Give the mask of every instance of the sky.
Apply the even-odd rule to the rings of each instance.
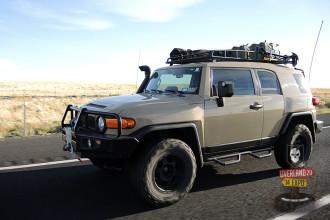
[[[330,88],[330,73],[328,65],[330,61],[330,0],[299,1],[275,0],[254,0],[250,1],[238,0],[225,1],[217,0],[64,0],[60,1],[46,0],[0,0],[0,80],[59,81],[67,81],[78,82],[83,81],[121,83],[140,83],[145,75],[137,69],[139,65],[149,65],[152,71],[159,67],[166,66],[165,62],[173,48],[198,49],[227,49],[249,43],[272,42],[278,44],[281,54],[290,54],[294,52],[299,55],[298,68],[304,69],[308,80],[310,70],[311,60],[322,20],[324,21],[316,49],[312,67],[310,84],[312,88]]]

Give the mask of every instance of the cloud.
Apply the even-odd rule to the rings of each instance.
[[[70,20],[67,20],[65,25],[48,25],[49,28],[61,30],[103,30],[108,29],[115,26],[113,24],[106,21],[89,19],[87,18],[70,18]]]
[[[115,26],[113,23],[108,21],[109,20],[99,18],[97,15],[91,13],[86,10],[75,9],[67,10],[60,10],[50,9],[37,4],[22,0],[18,0],[17,3],[17,8],[26,15],[36,18],[41,19],[45,19],[46,23],[47,23],[46,27],[53,29],[66,30],[103,30],[111,28]]]
[[[172,20],[179,16],[182,9],[187,8],[205,0],[201,0],[128,0],[97,0],[99,1],[89,0],[79,1],[69,0],[65,2],[58,2],[54,5],[51,5],[55,3],[51,1],[43,1],[37,2],[25,0],[18,0],[16,3],[17,9],[27,16],[38,19],[48,28],[62,30],[105,30],[114,27],[114,23],[109,21],[108,17],[115,14],[131,18],[134,21],[160,22],[164,22]],[[2,30],[1,25],[0,30]]]
[[[111,0],[104,0],[98,5],[103,5],[104,8],[110,12],[130,17],[137,21],[160,22],[164,22],[169,21],[179,16],[181,9],[189,7],[201,2],[205,0],[138,0],[140,1],[132,0],[119,0],[115,1]]]

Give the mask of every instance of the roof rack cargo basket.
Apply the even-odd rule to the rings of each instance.
[[[254,62],[263,62],[277,64],[291,64],[296,67],[298,59],[298,55],[293,52],[291,56],[285,55],[280,55],[278,51],[273,50],[269,52],[262,48],[257,46],[255,51],[251,51],[246,46],[242,50],[241,47],[233,47],[240,49],[217,50],[186,50],[178,48],[174,48],[170,54],[170,56],[167,60],[166,63],[171,65],[176,64],[185,64],[203,62],[212,62],[231,61]]]

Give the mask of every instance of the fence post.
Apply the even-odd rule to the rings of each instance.
[[[24,104],[24,138],[26,135],[26,109],[28,104],[26,101]]]

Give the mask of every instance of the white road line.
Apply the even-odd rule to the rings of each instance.
[[[323,127],[323,129],[330,128],[330,126],[325,126],[327,127]]]
[[[73,160],[68,160],[58,161],[42,163],[32,164],[24,165],[14,166],[4,167],[0,167],[0,171],[7,170],[18,169],[34,167],[44,166],[60,164],[68,163],[79,162],[77,159],[71,159]],[[81,159],[82,161],[86,161],[90,160],[86,158],[85,159]]]
[[[313,211],[318,209],[326,205],[330,204],[330,194],[327,195],[316,201],[305,206],[288,213],[282,215],[276,216],[278,217],[273,218],[273,220],[292,220],[297,219],[306,215]]]

